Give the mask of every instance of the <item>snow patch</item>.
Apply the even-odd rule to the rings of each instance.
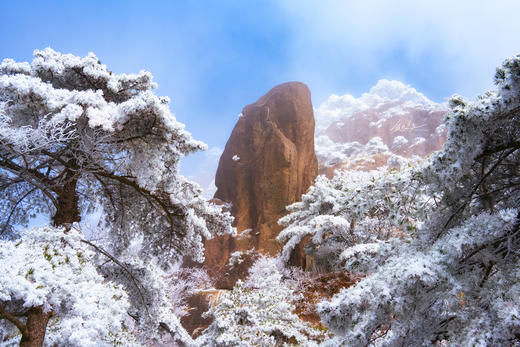
[[[400,147],[408,143],[409,141],[403,136],[396,136],[393,141],[393,145],[397,147]]]

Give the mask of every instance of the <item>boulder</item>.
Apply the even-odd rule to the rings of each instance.
[[[239,236],[215,238],[206,242],[206,268],[225,274],[230,255],[239,252],[257,251],[263,254],[275,255],[282,246],[275,240],[281,228],[277,223],[278,219],[286,214],[286,206],[299,200],[313,183],[318,171],[318,166],[314,146],[314,134],[315,124],[310,92],[305,84],[297,82],[288,82],[275,87],[256,102],[245,107],[234,128],[220,159],[215,181],[217,189],[214,197],[231,204],[231,212],[235,217],[235,223]],[[231,282],[237,281],[233,278]]]

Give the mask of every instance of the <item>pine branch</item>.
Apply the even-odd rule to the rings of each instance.
[[[19,330],[23,336],[27,336],[29,332],[25,324],[18,319],[15,314],[10,313],[5,310],[4,306],[0,304],[0,318],[6,319],[16,326]]]

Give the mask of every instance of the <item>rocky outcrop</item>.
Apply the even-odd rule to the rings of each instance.
[[[445,106],[431,101],[416,90],[397,81],[382,80],[367,93],[356,99],[349,95],[339,96],[333,95],[316,110],[318,129],[316,136],[316,150],[319,162],[319,173],[332,177],[337,169],[356,170],[372,170],[387,166],[391,167],[399,161],[403,162],[414,156],[424,157],[434,151],[441,149],[445,140],[445,133],[443,119],[447,111]]]
[[[352,170],[367,171],[381,169],[397,169],[409,162],[415,156],[423,157],[442,148],[445,140],[445,130],[443,119],[447,112],[446,106],[432,101],[413,88],[397,81],[380,80],[370,91],[357,98],[347,94],[342,96],[332,95],[316,110],[317,129],[315,142],[319,166],[319,173],[331,178],[340,170]],[[309,270],[318,268],[319,260],[308,255],[306,249],[310,236],[307,236],[295,247],[289,260],[290,264]]]
[[[201,290],[189,296],[186,300],[186,304],[188,308],[187,313],[183,316],[180,319],[182,325],[193,338],[197,338],[213,322],[213,318],[204,314],[212,307],[213,307],[219,303],[222,295],[226,291],[208,289],[210,290]]]
[[[218,189],[214,197],[231,204],[231,211],[235,218],[235,223],[239,236],[215,238],[206,242],[206,267],[210,269],[224,269],[228,265],[231,254],[235,258],[240,257],[240,253],[253,249],[261,253],[274,255],[281,249],[275,238],[282,228],[276,222],[286,213],[285,206],[299,200],[313,182],[317,174],[317,161],[314,148],[314,117],[309,88],[300,82],[290,82],[275,87],[253,104],[246,106],[233,130],[220,159],[215,182]],[[229,274],[226,278],[236,277]],[[235,281],[231,280],[226,286]]]

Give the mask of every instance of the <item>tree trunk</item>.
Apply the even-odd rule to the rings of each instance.
[[[56,211],[55,215],[52,217],[54,226],[64,226],[75,222],[79,222],[81,218],[80,215],[78,204],[79,199],[76,190],[77,183],[77,179],[73,177],[70,177],[63,186],[58,192]],[[67,176],[72,176],[72,173],[67,173]]]
[[[38,307],[34,308],[31,308],[27,314],[26,330],[26,334],[23,334],[20,343],[20,347],[40,347],[43,345],[47,324],[49,320],[52,315],[52,312],[43,312],[43,307]]]

